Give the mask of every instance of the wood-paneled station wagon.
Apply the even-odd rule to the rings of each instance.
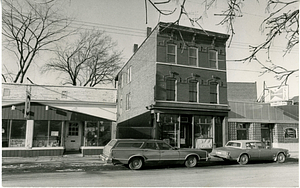
[[[285,162],[286,158],[290,156],[289,151],[286,149],[276,148],[272,148],[268,146],[266,146],[263,142],[256,140],[232,140],[234,141],[229,141],[225,146],[225,147],[214,148],[210,154],[210,156],[214,157],[221,158],[225,161],[236,161],[240,164],[243,165],[247,164],[250,160],[272,160],[281,163]]]
[[[150,164],[166,164],[164,163],[173,164],[178,163],[185,164],[186,167],[195,167],[199,161],[203,160],[204,161],[208,161],[208,154],[206,151],[198,149],[191,149],[187,148],[181,149],[173,147],[168,144],[162,140],[154,140],[132,139],[113,139],[103,148],[103,154],[99,157],[107,163],[118,164],[122,164],[126,165],[131,169],[135,170],[140,169],[145,165]]]

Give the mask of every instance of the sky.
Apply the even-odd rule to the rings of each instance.
[[[105,30],[106,34],[110,35],[112,39],[118,43],[118,49],[123,52],[123,64],[133,55],[133,45],[136,44],[140,45],[146,37],[146,27],[154,28],[159,21],[166,22],[173,22],[178,19],[179,10],[178,5],[175,0],[170,4],[160,8],[171,10],[177,7],[175,13],[171,16],[161,16],[148,2],[147,7],[147,15],[144,0],[78,0],[67,0],[59,2],[58,6],[63,7],[65,15],[74,17],[73,28],[96,29]],[[235,20],[235,34],[229,48],[227,48],[227,82],[257,82],[258,97],[263,93],[263,82],[268,87],[280,85],[281,81],[276,80],[275,75],[271,73],[261,75],[262,70],[260,65],[254,61],[249,63],[238,62],[233,60],[245,58],[249,53],[248,45],[256,45],[265,39],[265,33],[259,30],[261,23],[265,17],[265,6],[262,1],[258,2],[254,1],[246,1],[243,8],[243,16]],[[191,16],[197,18],[202,15],[200,23],[203,29],[216,32],[227,33],[227,27],[217,24],[221,21],[222,17],[213,15],[222,13],[222,8],[226,6],[225,1],[218,0],[208,12],[204,13],[204,8],[203,0],[187,0],[186,5],[186,10]],[[274,48],[271,52],[272,56],[272,62],[288,68],[295,69],[299,68],[299,49],[297,45],[292,52],[283,56],[285,47],[285,41],[280,39],[275,41]],[[59,74],[53,73],[41,74],[39,70],[42,64],[46,63],[51,58],[51,54],[41,54],[33,66],[30,68],[27,76],[37,84],[47,84],[60,85]],[[289,85],[289,97],[299,96],[299,81],[298,72],[290,77],[287,84]],[[9,69],[13,69],[16,64],[9,53],[2,49],[2,61],[5,66],[2,66],[2,71]],[[183,16],[180,22],[180,25],[192,27],[187,18]],[[265,59],[266,53],[260,55],[261,59]]]

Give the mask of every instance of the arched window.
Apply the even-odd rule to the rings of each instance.
[[[176,101],[176,79],[174,78],[167,78],[166,83],[166,100],[169,101]]]
[[[198,84],[197,80],[190,80],[189,83],[189,102],[198,102]]]
[[[210,103],[215,104],[219,104],[219,84],[216,82],[210,82]]]
[[[295,128],[286,128],[284,131],[285,138],[297,138],[297,133],[296,135],[297,132]]]

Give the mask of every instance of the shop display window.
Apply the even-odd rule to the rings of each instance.
[[[6,119],[2,119],[2,147],[8,147],[9,143],[9,137],[10,125],[10,121]]]
[[[26,120],[12,120],[12,121],[11,125],[10,130],[9,147],[25,147],[26,129]]]
[[[61,135],[62,121],[41,121],[35,120],[37,121],[34,121],[33,143],[33,147],[56,147],[61,146]]]
[[[292,128],[287,128],[284,130],[284,134],[285,138],[297,138],[297,133],[296,129]]]
[[[162,114],[161,115],[160,119],[161,133],[161,139],[162,139],[172,146],[176,147],[177,145],[178,147],[178,142],[180,141],[179,134],[179,128],[178,115]]]
[[[195,116],[195,120],[194,125],[195,125],[194,129],[195,147],[198,148],[202,149],[205,148],[212,148],[212,140],[213,136],[212,129],[212,117],[210,116]]]
[[[105,146],[111,139],[111,122],[105,121],[101,121],[97,122],[87,122],[85,128],[85,146]]]

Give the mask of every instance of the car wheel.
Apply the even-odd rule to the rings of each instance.
[[[277,156],[277,162],[280,163],[284,163],[286,159],[285,155],[283,153],[279,153]]]
[[[244,165],[248,163],[249,159],[248,155],[244,154],[240,156],[239,163],[240,165]]]
[[[196,156],[190,156],[186,159],[185,164],[185,166],[191,168],[191,167],[195,167],[197,164],[197,160]]]
[[[143,160],[141,158],[137,157],[132,159],[131,159],[129,163],[129,168],[133,170],[138,170],[142,168],[143,164]]]

